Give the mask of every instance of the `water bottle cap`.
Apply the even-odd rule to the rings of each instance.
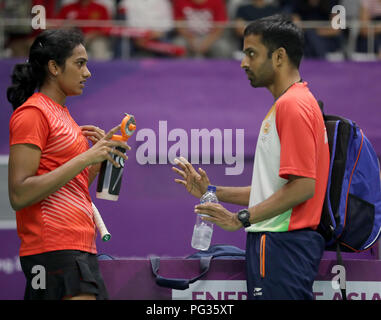
[[[209,185],[207,189],[207,191],[217,192],[216,191],[216,186],[210,185]]]

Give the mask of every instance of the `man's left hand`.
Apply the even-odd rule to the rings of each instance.
[[[195,213],[208,215],[208,217],[202,217],[203,220],[212,222],[220,227],[225,230],[230,231],[235,231],[243,227],[241,222],[238,219],[236,214],[231,212],[224,208],[221,204],[217,203],[206,203],[200,204],[195,206]]]

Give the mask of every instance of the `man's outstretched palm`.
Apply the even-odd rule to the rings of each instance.
[[[174,160],[174,161],[181,169],[175,168],[177,167],[172,167],[172,170],[181,176],[184,179],[175,179],[175,182],[184,185],[189,193],[198,198],[200,198],[207,190],[207,188],[210,183],[209,179],[205,171],[199,168],[199,174],[195,169],[185,158],[181,157]]]

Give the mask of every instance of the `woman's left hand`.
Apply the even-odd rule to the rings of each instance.
[[[91,125],[85,125],[80,127],[84,136],[88,139],[93,143],[93,146],[96,143],[105,136],[106,132],[98,127]]]

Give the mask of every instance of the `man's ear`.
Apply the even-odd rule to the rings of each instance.
[[[57,64],[54,60],[49,60],[48,63],[48,70],[51,75],[56,76],[58,75],[59,69],[59,68]]]
[[[287,55],[286,50],[282,47],[279,48],[275,50],[274,51],[272,55],[273,61],[275,66],[281,66],[286,60],[287,59]]]

